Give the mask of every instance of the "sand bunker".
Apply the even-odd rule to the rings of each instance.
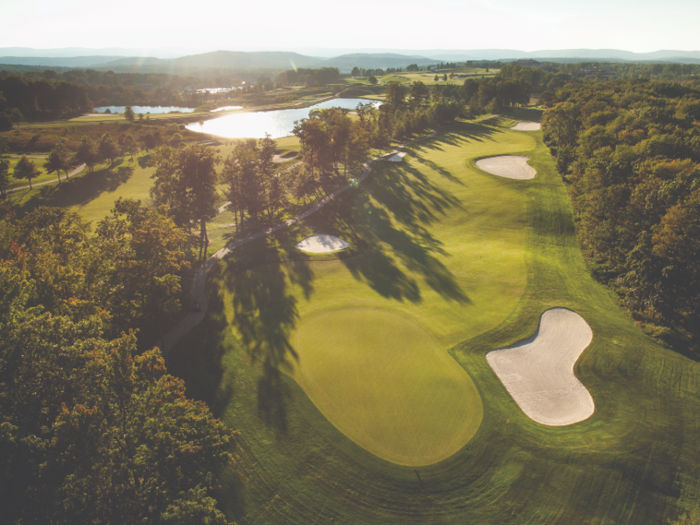
[[[402,162],[403,158],[406,154],[406,152],[399,152],[385,159],[391,162]]]
[[[541,129],[541,124],[533,122],[520,122],[512,127],[511,130],[528,131],[533,131]]]
[[[534,179],[536,174],[536,170],[526,163],[530,157],[520,156],[509,155],[505,156],[499,156],[486,158],[478,160],[476,164],[479,168],[489,173],[499,176],[507,178],[523,180]]]
[[[590,343],[593,336],[592,330],[585,320],[575,312],[562,308],[554,308],[543,312],[537,333],[529,339],[510,347],[489,352],[486,357],[490,365],[513,398],[528,417],[541,424],[552,426],[563,426],[583,421],[593,414],[595,407],[590,393],[574,374],[573,368],[578,358]]]
[[[297,244],[296,247],[303,251],[313,253],[325,253],[337,251],[347,248],[349,243],[335,236],[319,234],[307,238]]]

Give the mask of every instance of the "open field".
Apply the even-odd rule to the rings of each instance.
[[[699,502],[697,481],[700,471],[695,437],[700,426],[700,365],[658,345],[643,335],[618,306],[610,293],[590,278],[578,249],[568,197],[537,132],[522,133],[482,124],[464,125],[412,148],[406,164],[377,163],[367,181],[295,227],[249,243],[218,265],[208,281],[209,310],[205,319],[171,354],[170,369],[186,378],[190,393],[206,399],[229,426],[242,430],[235,469],[220,474],[223,485],[219,497],[223,510],[238,523],[384,523],[579,524],[662,523]],[[345,342],[305,334],[305,325],[330,311],[353,316],[356,308],[373,308],[407,320],[458,362],[477,387],[484,409],[479,428],[465,446],[438,463],[414,468],[380,459],[341,431],[327,408],[314,404],[312,388],[290,377],[306,360],[328,372],[336,368],[334,350]],[[576,311],[591,325],[593,340],[576,364],[575,373],[594,398],[596,411],[588,420],[566,427],[545,427],[525,416],[484,359],[487,352],[513,344],[534,334],[543,311],[558,306]],[[527,154],[539,175],[528,182],[487,176],[475,169],[475,158],[501,154]],[[340,254],[307,255],[294,250],[294,244],[312,233],[334,234],[351,242],[352,248]],[[322,388],[350,396],[352,385],[346,380]],[[374,367],[348,351],[342,354],[358,369]],[[360,323],[375,331],[372,319],[361,318]]]

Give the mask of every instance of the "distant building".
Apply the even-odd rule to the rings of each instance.
[[[431,65],[427,67],[427,70],[430,71],[435,71],[436,67],[435,65]]]

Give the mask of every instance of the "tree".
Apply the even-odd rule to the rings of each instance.
[[[309,173],[312,180],[316,180],[316,175],[318,175],[319,180],[323,180],[330,170],[330,166],[332,162],[332,150],[330,146],[330,136],[327,123],[316,117],[305,119],[296,122],[292,133],[299,138],[301,145],[301,151],[304,165]]]
[[[8,112],[8,117],[11,122],[19,127],[20,122],[21,122],[24,117],[20,110],[17,108],[11,108]]]
[[[386,100],[388,105],[393,109],[397,109],[403,107],[406,94],[406,88],[398,82],[388,82],[386,89]]]
[[[179,148],[179,169],[187,195],[186,200],[194,219],[200,221],[200,241],[204,246],[209,243],[206,226],[206,222],[216,217],[218,211],[216,205],[217,196],[216,185],[218,178],[215,167],[221,160],[214,149],[206,146],[191,145]]]
[[[59,142],[54,148],[49,156],[47,161],[44,165],[45,170],[49,173],[56,172],[60,183],[60,171],[63,171],[66,176],[71,166],[68,152],[63,143]]]
[[[86,136],[83,137],[79,146],[75,154],[75,160],[77,164],[86,164],[90,172],[92,172],[95,165],[98,161],[98,155],[96,143],[91,138]]]
[[[695,508],[689,512],[685,513],[677,520],[669,523],[671,525],[700,525],[700,508]]]
[[[98,224],[97,234],[100,241],[114,247],[112,258],[114,266],[108,273],[110,293],[108,306],[115,316],[122,321],[122,330],[140,320],[147,325],[156,327],[162,336],[161,326],[180,310],[181,280],[182,271],[188,267],[182,247],[187,236],[173,221],[156,210],[142,205],[140,201],[120,198],[116,201],[111,215]]]
[[[124,115],[126,119],[130,122],[134,122],[135,118],[135,114],[131,106],[126,106],[125,109]]]
[[[15,167],[13,174],[16,179],[25,179],[29,181],[30,189],[32,189],[31,179],[38,177],[40,173],[35,164],[25,156],[22,156],[20,160]]]
[[[427,87],[423,82],[419,81],[414,81],[410,87],[408,95],[411,99],[412,105],[417,106],[421,105],[425,99],[429,97],[430,93]]]
[[[435,74],[434,79],[434,81],[438,82],[439,80],[439,78],[437,74]]]
[[[98,149],[99,154],[101,157],[110,159],[110,165],[114,164],[114,159],[118,156],[119,152],[117,145],[114,142],[110,134],[106,132],[101,138],[100,143]]]
[[[6,197],[7,190],[9,183],[9,162],[7,159],[0,157],[0,193],[3,199],[7,198]]]
[[[123,143],[122,148],[125,154],[130,155],[132,161],[135,154],[140,150],[138,143],[131,134],[127,134],[124,139]]]
[[[361,76],[360,74],[360,70],[356,66],[352,69],[351,76],[353,77],[357,77]]]
[[[370,75],[368,80],[372,85],[376,85],[378,82],[377,78],[373,75]]]
[[[447,81],[447,74],[445,74],[447,73],[443,74],[443,81]]]

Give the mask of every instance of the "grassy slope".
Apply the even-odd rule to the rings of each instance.
[[[615,302],[610,293],[590,279],[578,249],[568,197],[549,156],[538,137],[538,148],[526,152],[540,175],[527,183],[490,177],[505,193],[514,189],[527,197],[527,287],[517,307],[499,326],[456,345],[451,352],[475,380],[484,403],[484,418],[478,433],[461,451],[443,462],[416,470],[382,461],[354,444],[328,422],[294,382],[271,366],[251,366],[249,354],[227,326],[224,306],[215,285],[223,278],[220,273],[209,280],[210,312],[202,325],[185,340],[171,357],[171,369],[187,378],[189,391],[210,401],[213,410],[241,433],[238,462],[233,472],[222,472],[221,506],[238,523],[448,523],[578,524],[661,523],[676,517],[681,507],[697,505],[698,453],[696,445],[700,418],[699,365],[660,347],[642,335]],[[534,423],[522,413],[485,362],[484,353],[531,335],[543,310],[561,305],[579,312],[594,329],[594,340],[576,365],[577,375],[592,393],[597,410],[589,420],[569,427],[551,428]],[[276,302],[294,322],[299,298],[290,294],[281,270],[253,284],[248,296]],[[296,258],[288,264],[297,283],[310,294],[314,283],[307,258]],[[349,213],[351,194],[314,219],[322,224]],[[265,239],[239,264],[255,266],[280,239]],[[282,334],[265,355],[273,364],[285,357],[285,339]],[[265,325],[265,319],[251,314],[250,336]],[[443,147],[443,137],[437,137],[425,147]],[[293,250],[283,242],[281,257],[288,259]],[[338,225],[336,233],[349,234],[350,225]],[[492,206],[503,206],[494,198]]]

